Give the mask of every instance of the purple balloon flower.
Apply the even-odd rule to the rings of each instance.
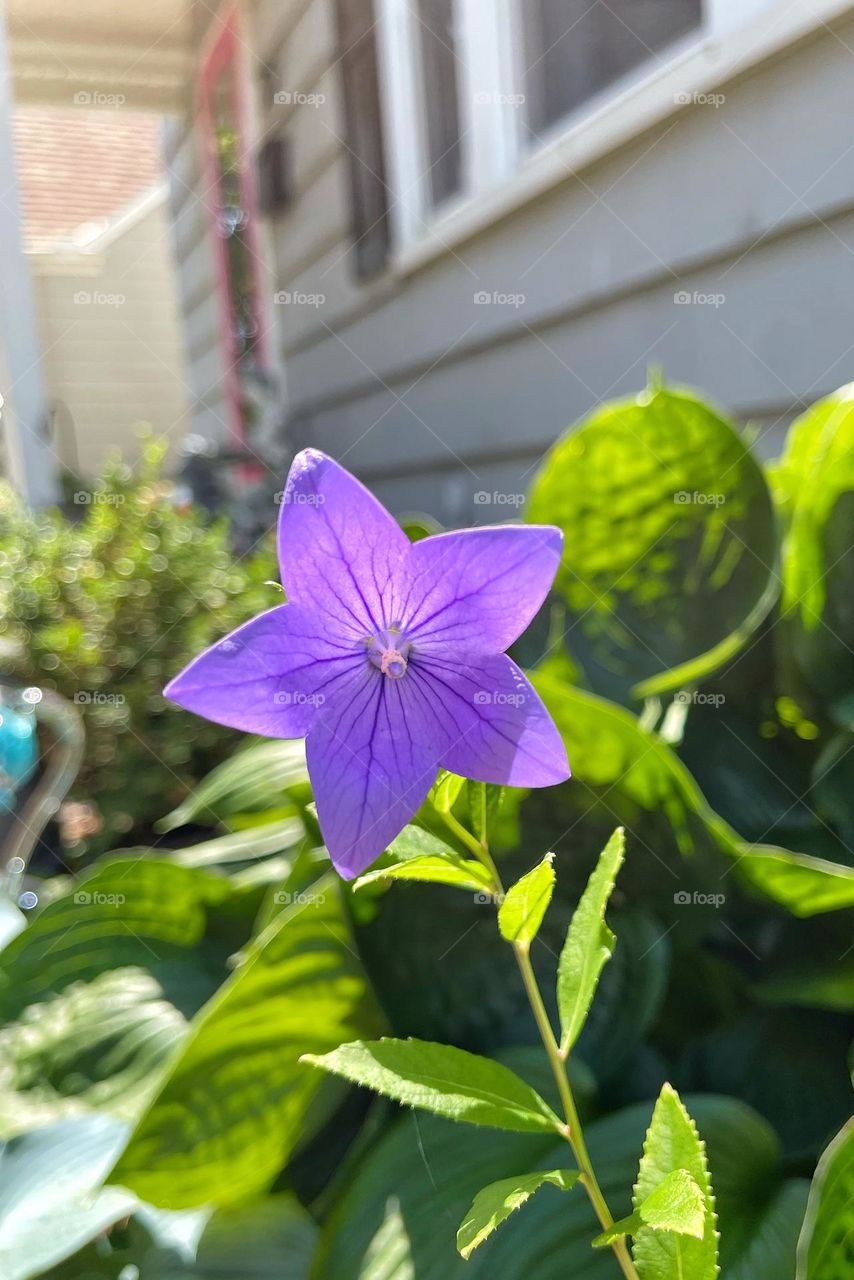
[[[306,737],[307,761],[321,829],[334,866],[345,879],[355,877],[377,858],[425,800],[440,767],[473,780],[527,787],[551,786],[570,776],[562,740],[538,695],[504,650],[524,631],[544,600],[559,564],[562,536],[558,528],[504,526],[445,533],[412,544],[389,513],[354,477],[323,453],[305,449],[293,463],[282,500],[278,537],[280,568],[288,602],[253,619],[203,653],[169,684],[165,695],[187,709],[230,727],[271,737]]]

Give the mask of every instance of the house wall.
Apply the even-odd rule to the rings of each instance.
[[[102,246],[88,253],[31,254],[46,380],[54,418],[54,448],[61,462],[83,480],[96,475],[108,454],[118,449],[131,460],[137,452],[138,432],[143,425],[177,440],[187,429],[187,383],[171,246],[170,222],[165,193],[138,216],[130,216],[121,231],[107,236]]]
[[[292,302],[274,307],[277,343],[287,364],[289,430],[296,445],[314,444],[345,460],[397,511],[425,506],[450,524],[469,518],[477,491],[523,492],[544,449],[600,400],[638,391],[651,364],[668,378],[694,384],[760,432],[759,450],[769,456],[779,450],[788,422],[806,405],[851,377],[854,244],[854,166],[844,122],[854,118],[854,19],[828,28],[726,84],[723,106],[690,105],[473,237],[404,276],[391,270],[366,286],[356,280],[350,243],[347,168],[333,0],[255,0],[250,13],[260,132],[284,131],[292,151],[293,204],[267,225],[274,290],[323,297],[322,305]],[[209,359],[207,330],[189,311],[195,377]],[[185,277],[197,282],[196,243],[189,235],[181,252]],[[476,304],[478,291],[524,295],[518,304]],[[274,99],[281,90],[318,95],[317,104],[283,105]],[[682,293],[723,296],[723,303],[674,301]]]

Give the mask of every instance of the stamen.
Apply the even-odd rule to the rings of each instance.
[[[411,646],[402,633],[395,629],[388,629],[368,639],[368,655],[371,661],[383,674],[391,679],[400,679],[406,674],[409,654]]]

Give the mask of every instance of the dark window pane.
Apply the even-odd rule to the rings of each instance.
[[[702,0],[522,0],[526,31],[526,86],[530,127],[536,134],[562,117],[603,88],[643,62],[656,61],[656,55],[671,42],[696,28],[702,20]]]
[[[461,189],[461,157],[456,45],[454,27],[455,0],[418,0],[417,9],[426,117],[428,178],[434,207]]]
[[[390,239],[388,196],[385,178],[375,27],[374,5],[372,0],[338,0],[339,63],[342,79],[350,179],[352,233],[355,244],[357,273],[361,276],[369,276],[381,270],[387,263]]]

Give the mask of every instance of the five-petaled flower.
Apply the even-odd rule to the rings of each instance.
[[[165,695],[185,708],[225,725],[271,737],[306,737],[307,761],[321,829],[334,865],[344,878],[354,877],[377,858],[425,800],[440,767],[475,780],[528,787],[550,786],[570,776],[564,747],[550,716],[525,676],[504,652],[528,625],[545,598],[559,564],[561,531],[544,526],[503,526],[444,533],[411,543],[392,517],[354,477],[321,452],[306,449],[294,460],[283,495],[278,532],[280,568],[288,602],[256,617],[203,653],[169,684]]]

